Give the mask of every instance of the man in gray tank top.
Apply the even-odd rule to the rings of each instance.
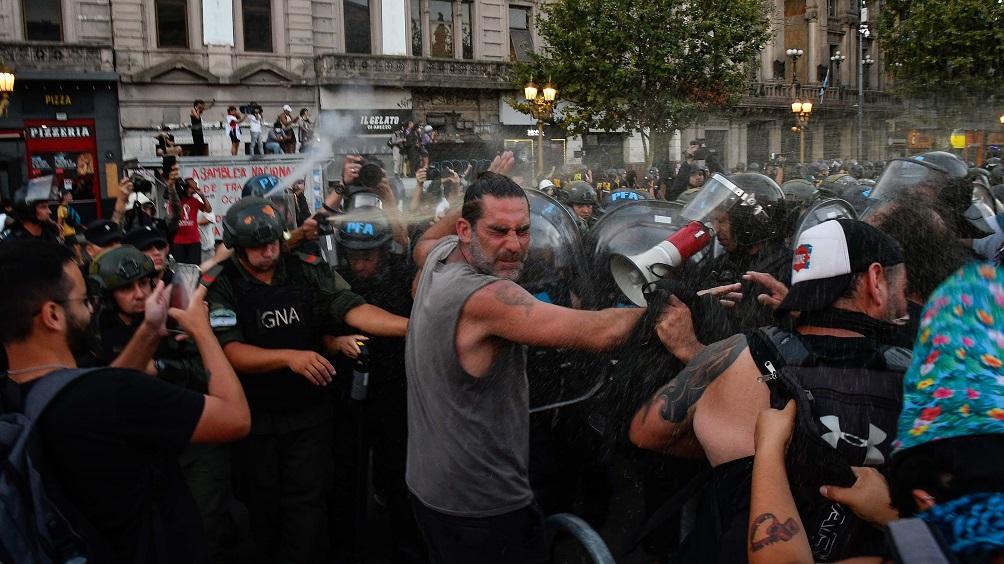
[[[467,564],[542,562],[547,559],[541,513],[536,509],[528,477],[529,423],[525,346],[567,348],[597,351],[608,350],[620,345],[641,317],[642,309],[613,309],[596,312],[574,310],[540,302],[515,283],[527,256],[530,240],[530,211],[524,191],[507,177],[489,171],[467,190],[463,206],[432,226],[415,246],[415,259],[420,271],[406,342],[406,360],[408,391],[408,450],[406,482],[414,497],[414,509],[433,562]],[[512,167],[511,152],[495,160],[490,170],[502,173]]]

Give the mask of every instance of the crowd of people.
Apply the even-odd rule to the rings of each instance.
[[[252,155],[307,153],[317,141],[314,121],[308,108],[301,108],[297,114],[289,104],[284,106],[271,124],[265,119],[263,107],[255,102],[244,106],[228,106],[223,121],[223,130],[230,148],[229,155],[238,155],[245,140],[242,124],[247,124],[249,138],[246,142]],[[194,101],[190,111],[192,143],[188,149],[177,143],[168,125],[163,125],[155,139],[157,156],[209,156],[209,147],[205,137],[203,119],[204,113],[216,105],[215,99],[208,102],[200,99]]]
[[[1004,275],[1004,204],[995,196],[1004,170],[994,156],[980,169],[942,151],[877,163],[817,162],[800,171],[778,160],[727,172],[697,140],[671,174],[567,167],[535,179],[515,172],[512,153],[502,153],[483,171],[432,166],[406,143],[403,153],[418,185],[409,196],[382,161],[350,154],[316,213],[309,213],[300,187],[274,191],[278,179],[254,178],[220,221],[221,245],[212,239],[212,209],[195,180],[179,178],[176,167],[149,195],[135,191],[127,178],[113,217],[83,226],[48,194],[18,193],[0,250],[3,420],[35,425],[33,448],[0,471],[5,480],[32,464],[46,480],[0,491],[0,501],[59,516],[0,532],[0,561],[22,561],[32,553],[63,561],[85,555],[95,562],[351,562],[369,559],[363,543],[374,505],[389,518],[383,548],[394,562],[544,562],[550,559],[544,517],[575,512],[600,531],[624,492],[613,491],[613,467],[632,466],[647,518],[618,549],[657,562],[914,562],[920,553],[947,562],[1004,562]],[[655,277],[636,280],[636,291],[613,283],[606,255],[599,254],[613,218],[630,209],[656,209],[663,238],[691,225],[704,244],[674,264],[635,263]],[[578,400],[531,410],[539,396],[591,386],[602,384]],[[615,224],[629,234],[643,226]]]

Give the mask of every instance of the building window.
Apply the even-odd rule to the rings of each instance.
[[[421,0],[411,0],[411,54],[414,56],[423,56],[423,43],[421,7]]]
[[[158,43],[158,47],[189,48],[187,13],[188,9],[187,0],[155,0],[155,7]]]
[[[60,0],[23,0],[22,4],[25,23],[25,36],[27,40],[36,41],[62,41],[61,24],[62,18]]]
[[[827,0],[828,17],[833,18],[837,18],[837,0]]]
[[[509,5],[510,56],[512,60],[521,61],[528,61],[534,52],[532,35],[530,31],[531,17],[531,7],[517,6]]]
[[[473,34],[473,0],[461,0],[460,8],[461,12],[462,46],[462,57],[465,59],[474,59]]]
[[[361,54],[371,54],[371,29],[369,0],[344,0],[343,4],[345,28],[346,53]]]
[[[430,51],[432,57],[449,58],[454,58],[454,36],[453,3],[447,0],[429,0],[430,25],[432,42]]]
[[[271,21],[271,0],[242,0],[244,51],[273,52]]]

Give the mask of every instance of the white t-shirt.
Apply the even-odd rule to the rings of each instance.
[[[209,213],[199,210],[198,213],[198,219],[200,223],[208,219],[209,223],[199,225],[200,241],[201,250],[210,250],[214,249],[215,240],[214,229],[216,222],[216,217],[215,213]]]
[[[247,118],[249,125],[249,129],[252,134],[260,134],[262,130],[262,125],[260,120],[253,114],[248,114]]]
[[[237,140],[240,141],[241,139],[241,130],[236,116],[231,115],[227,114],[227,122],[228,138],[231,133],[234,133]]]
[[[450,208],[450,202],[443,196],[440,201],[437,205],[435,209],[435,221],[438,221],[448,213]]]

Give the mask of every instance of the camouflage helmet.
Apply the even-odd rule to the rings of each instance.
[[[228,210],[223,220],[223,243],[228,248],[254,248],[283,239],[284,227],[283,221],[270,202],[260,197],[252,196],[241,199]]]
[[[92,285],[92,289],[102,291],[113,291],[127,286],[138,280],[155,275],[156,271],[152,259],[131,245],[125,245],[107,250],[101,253],[90,263],[88,271],[88,282]]]
[[[571,205],[597,205],[597,198],[595,189],[585,181],[577,181],[570,184],[569,189],[569,194],[567,203]]]

